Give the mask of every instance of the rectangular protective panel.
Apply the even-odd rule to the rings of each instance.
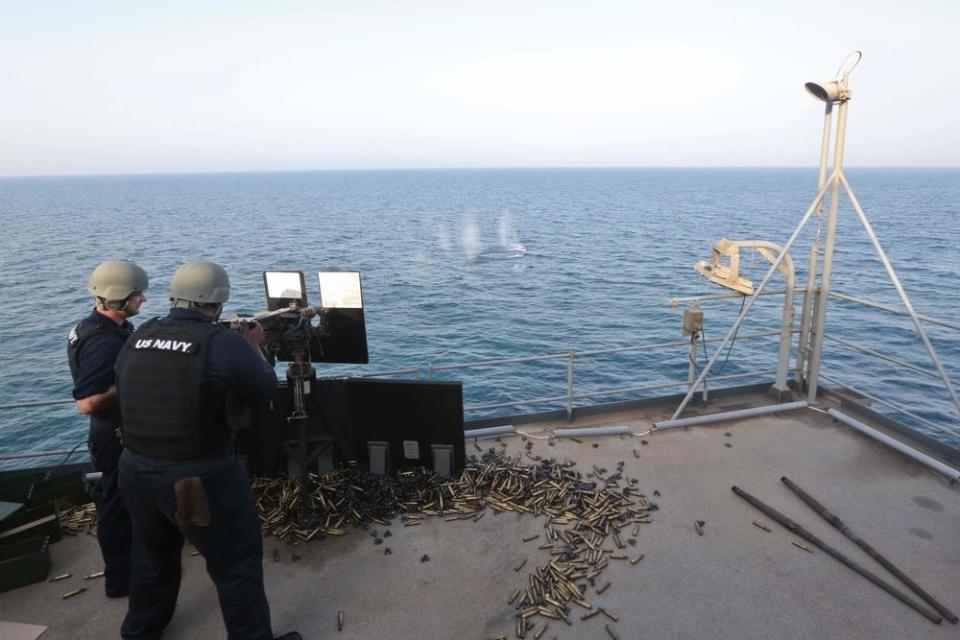
[[[362,443],[372,440],[387,441],[390,445],[391,462],[394,469],[421,465],[430,467],[432,463],[431,445],[448,445],[453,447],[455,471],[462,468],[465,462],[463,426],[462,384],[458,382],[412,381],[356,379],[348,381],[352,440]],[[417,458],[413,457],[410,444],[415,443]],[[365,445],[358,450],[367,451]]]
[[[264,287],[266,294],[268,311],[275,311],[295,304],[299,307],[305,307],[307,303],[304,276],[302,272],[290,272],[278,271],[268,272],[263,272]]]
[[[305,397],[309,441],[320,444],[326,436],[332,436],[338,461],[357,460],[368,464],[367,441],[384,441],[389,443],[391,469],[421,465],[432,466],[431,445],[448,445],[453,447],[454,472],[463,467],[465,460],[463,424],[462,385],[458,382],[353,379],[320,379],[310,383],[311,392]],[[280,393],[270,407],[265,406],[255,413],[252,431],[241,435],[242,449],[248,454],[254,473],[269,475],[286,468],[282,442],[297,439],[297,431],[286,423],[292,409],[292,392],[288,385],[281,385]]]
[[[311,359],[315,362],[365,364],[369,361],[363,308],[335,308],[323,310],[323,334],[320,339],[321,353],[315,356],[311,353]]]

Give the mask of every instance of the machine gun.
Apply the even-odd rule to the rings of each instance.
[[[324,351],[323,346],[324,338],[330,334],[329,328],[330,322],[324,323],[322,318],[330,312],[320,307],[300,307],[292,302],[288,307],[270,311],[259,312],[251,318],[236,318],[221,322],[224,326],[242,334],[258,326],[264,330],[265,340],[262,350],[265,356],[272,365],[279,361],[294,362],[298,356],[308,362],[321,361]],[[316,318],[321,319],[317,325],[312,321]]]
[[[277,361],[288,362],[286,377],[292,392],[292,410],[286,421],[290,429],[295,429],[298,437],[296,456],[300,474],[300,521],[305,527],[313,518],[310,507],[308,470],[325,449],[309,451],[307,437],[308,419],[305,398],[317,376],[311,363],[368,363],[368,357],[359,272],[320,272],[318,276],[322,305],[310,306],[307,301],[303,272],[267,272],[263,273],[268,310],[256,314],[251,318],[236,318],[223,323],[230,328],[242,332],[255,323],[263,328],[266,339],[264,347],[265,355],[272,365]]]
[[[355,272],[322,272],[318,274],[322,304],[314,307],[308,304],[302,272],[263,272],[268,309],[249,318],[236,318],[223,322],[227,327],[242,332],[253,323],[259,324],[264,330],[266,338],[265,354],[271,362],[294,362],[300,359],[309,363],[368,363],[368,357],[361,291],[360,274]]]

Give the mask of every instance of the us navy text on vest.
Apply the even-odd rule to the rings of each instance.
[[[134,345],[134,349],[139,350],[154,350],[186,354],[190,355],[196,352],[197,344],[196,342],[173,339],[154,338],[137,339]]]

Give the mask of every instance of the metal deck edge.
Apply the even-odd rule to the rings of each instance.
[[[674,405],[683,400],[685,392],[666,396],[660,396],[577,407],[573,408],[573,418],[592,416],[605,413],[612,413],[664,406]],[[567,414],[565,409],[509,415],[465,421],[465,429],[473,429],[512,424],[527,424],[555,420],[567,420]],[[766,392],[772,386],[772,381],[739,386],[710,389],[710,399],[731,397],[746,394]],[[696,406],[703,406],[698,399]]]
[[[820,390],[823,395],[835,399],[847,411],[861,416],[894,433],[898,437],[911,442],[935,454],[955,466],[960,466],[960,450],[936,439],[914,428],[908,426],[887,415],[879,412],[845,394],[841,390],[821,386]]]

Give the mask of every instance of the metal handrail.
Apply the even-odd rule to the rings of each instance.
[[[13,409],[30,407],[47,406],[62,404],[71,404],[75,402],[73,398],[69,399],[40,401],[31,401],[4,405],[0,405],[0,410],[7,409]]]
[[[427,377],[432,380],[435,371],[447,371],[477,367],[565,359],[567,363],[567,394],[563,396],[555,396],[481,405],[472,405],[464,407],[464,412],[481,411],[564,401],[568,419],[572,419],[575,400],[668,387],[688,385],[690,381],[663,383],[581,394],[574,394],[574,362],[577,356],[582,357],[623,353],[648,351],[665,348],[689,347],[689,340],[683,340],[646,345],[551,354],[540,356],[529,356],[488,360],[469,363],[456,363],[436,366],[427,362]],[[781,335],[781,331],[749,334],[738,337],[738,340],[752,340]],[[709,378],[706,382],[759,375],[759,373]],[[709,339],[704,342],[711,343],[721,342],[720,339]]]
[[[910,417],[936,430],[946,434],[955,436],[960,435],[958,430],[940,425],[914,413],[903,407],[894,403],[884,400],[844,383],[837,379],[829,375],[825,374],[821,371],[819,375],[821,378],[854,392],[872,401],[887,407]]]
[[[477,411],[518,406],[523,406],[537,404],[542,404],[550,402],[558,402],[568,400],[567,394],[561,396],[557,396],[531,399],[527,400],[506,402],[502,403],[497,403],[485,405],[479,405],[465,406],[463,411]]]
[[[572,397],[576,400],[643,391],[687,385],[689,381],[675,381],[671,382],[659,383],[577,394]],[[476,411],[515,406],[522,406],[567,400],[568,396],[564,395],[509,402],[464,407],[464,411]],[[765,370],[707,378],[711,382],[774,374],[776,370]]]
[[[676,386],[686,386],[690,383],[687,381],[682,381],[678,382],[674,382],[645,385],[608,390],[577,395],[575,398],[579,399],[596,397],[641,391],[651,390]],[[723,376],[708,377],[707,382],[713,382],[775,374],[777,370],[772,370],[756,371],[737,374],[730,374]]]
[[[405,369],[355,374],[359,377],[365,378],[414,373],[420,379],[422,368],[426,366],[428,379],[432,379],[434,372],[530,362],[567,360],[567,393],[563,395],[464,407],[464,411],[478,411],[561,402],[565,402],[568,416],[572,417],[573,401],[690,385],[690,380],[649,384],[575,394],[573,385],[574,362],[577,357],[587,357],[625,353],[635,353],[689,346],[689,339],[652,344],[528,356],[436,365],[429,363]],[[870,400],[909,417],[940,432],[952,435],[960,434],[957,430],[940,425],[892,402],[886,401],[845,384],[833,377],[821,372],[819,377],[848,389]],[[920,374],[938,379],[937,375],[918,366],[836,337],[824,334],[824,338],[848,348],[898,365]],[[848,301],[903,316],[911,315],[905,311],[839,292],[830,292],[830,297]],[[48,406],[74,403],[73,399],[32,401],[0,405],[0,410]],[[672,299],[670,303],[675,306],[679,303],[741,298],[741,294],[719,294]],[[712,377],[707,377],[705,383],[774,374],[776,370],[767,370]],[[69,454],[70,450],[6,455],[0,457],[0,461],[35,458]],[[918,318],[924,322],[960,331],[960,324],[918,314]],[[741,335],[737,339],[743,341],[779,336],[779,330]],[[761,292],[761,295],[783,295],[785,290]],[[702,340],[712,344],[724,342],[720,337]],[[956,386],[958,381],[950,380]]]
[[[939,375],[935,373],[894,357],[886,355],[876,351],[830,335],[825,333],[824,338],[848,348],[901,366],[915,372],[937,380],[941,380]],[[960,387],[960,383],[951,379],[951,383]]]
[[[954,388],[960,387],[960,383],[950,377],[936,356],[921,329],[919,322],[922,322],[960,331],[960,324],[916,313],[913,309],[903,310],[840,292],[830,292],[830,297],[873,308],[893,314],[912,318],[938,369],[937,374],[912,364],[865,347],[825,334],[823,339],[829,339],[843,346],[901,366],[916,373],[939,380],[943,384],[959,412],[960,404],[956,402],[957,397]],[[911,417],[939,431],[944,431],[943,427],[906,410],[901,407],[859,391],[858,392],[874,401]],[[949,428],[945,432],[956,436],[959,432]],[[837,381],[824,376],[820,376],[833,382]]]
[[[56,405],[63,404],[71,404],[76,401],[73,399],[63,399],[59,400],[33,401],[0,405],[0,410],[25,408]],[[419,379],[422,366],[418,366],[411,368],[388,371],[372,372],[365,373],[355,376],[364,378],[413,373]]]
[[[663,348],[682,347],[689,347],[689,340],[683,340],[635,347],[615,348],[577,352],[576,356],[590,356],[624,352],[636,352],[649,351]],[[767,332],[740,335],[736,340],[752,340],[767,337],[780,335],[779,331]],[[722,342],[722,338],[710,338],[703,341],[711,344]]]
[[[43,452],[37,452],[17,454],[8,454],[0,455],[0,461],[4,461],[26,459],[64,455],[70,456],[76,451],[77,447],[72,448],[74,449],[66,450]]]
[[[557,402],[565,402],[568,416],[572,416],[573,401],[591,398],[688,385],[690,381],[678,381],[641,385],[575,394],[573,386],[574,362],[577,356],[583,357],[647,351],[666,348],[687,347],[690,342],[685,340],[617,348],[601,349],[524,357],[495,359],[469,363],[457,363],[437,366],[427,363],[428,377],[432,378],[434,372],[493,365],[560,360],[567,360],[567,393],[562,395],[516,401],[463,407],[465,411],[479,411]],[[74,403],[74,399],[26,402],[0,405],[0,409],[14,409]],[[70,454],[71,450],[4,455],[0,456],[0,461],[17,460]],[[367,373],[359,377],[372,377],[410,373],[420,377],[422,365],[405,369]],[[757,371],[709,378],[710,382],[768,375],[773,371]],[[779,332],[762,332],[740,336],[739,340],[755,340],[779,335]],[[721,339],[705,339],[706,343],[716,343]]]
[[[359,374],[356,377],[364,378],[403,374],[407,374],[411,373],[415,374],[417,379],[420,379],[421,366],[419,365],[413,368],[394,370],[390,371],[370,372]]]
[[[721,294],[714,294],[673,298],[668,301],[669,306],[676,307],[682,304],[692,303],[696,304],[705,301],[734,299],[738,300],[745,297],[745,294],[739,293],[723,293]],[[761,291],[760,296],[784,295],[787,289],[775,289],[777,290]],[[804,292],[800,290],[794,291],[794,298],[802,296]]]
[[[554,354],[539,356],[530,356],[480,361],[469,363],[457,363],[439,366],[428,363],[428,370],[432,372],[467,368],[524,362],[553,360],[569,358],[571,353],[576,357],[603,355],[619,353],[650,351],[663,348],[682,347],[689,347],[689,340],[683,340],[647,345]],[[780,331],[749,334],[738,336],[737,341],[750,340],[773,336],[780,336]],[[708,343],[722,342],[720,338],[704,340]]]
[[[499,365],[500,364],[510,364],[523,362],[544,361],[548,360],[565,359],[569,357],[569,351],[564,353],[550,354],[539,356],[529,356],[514,358],[495,359],[478,361],[470,363],[457,363],[446,365],[434,365],[430,363],[427,364],[429,374],[437,371]]]
[[[906,311],[847,294],[835,291],[831,291],[829,297],[847,301],[878,309],[897,315],[910,317],[910,314]],[[922,314],[917,314],[918,319],[927,323],[936,325],[960,331],[960,324],[955,323]]]

